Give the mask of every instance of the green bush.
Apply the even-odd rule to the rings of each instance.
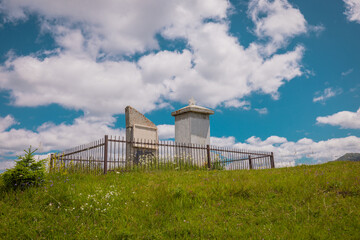
[[[28,150],[24,150],[26,155],[22,156],[19,156],[14,168],[6,170],[2,175],[3,183],[4,181],[5,188],[10,189],[24,189],[31,186],[37,186],[41,185],[44,181],[45,175],[45,160],[35,161],[34,156],[35,150],[31,151],[31,146]]]

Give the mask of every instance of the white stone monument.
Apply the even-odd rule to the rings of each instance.
[[[175,142],[180,143],[194,144],[198,144],[205,145],[210,144],[210,128],[209,115],[214,114],[214,111],[200,106],[195,105],[195,101],[192,97],[189,101],[189,105],[176,111],[172,112],[172,114],[175,118]]]
[[[127,140],[126,149],[126,157],[127,161],[132,161],[136,164],[138,163],[140,158],[148,156],[156,156],[158,147],[156,144],[158,143],[158,136],[157,129],[156,125],[135,109],[128,105],[125,109],[126,131],[126,142]]]

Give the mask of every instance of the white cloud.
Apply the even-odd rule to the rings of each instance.
[[[325,32],[325,26],[321,24],[317,25],[311,25],[307,26],[309,32],[312,32],[316,34],[316,36],[319,36],[324,30]]]
[[[348,75],[352,73],[353,72],[353,68],[350,69],[346,71],[341,73],[341,74],[343,77]]]
[[[360,129],[360,108],[356,111],[358,112],[343,111],[336,113],[332,115],[321,117],[317,117],[316,119],[317,123],[322,124],[327,124],[335,126],[340,126],[341,128],[354,129]]]
[[[241,108],[245,110],[249,110],[251,108],[250,103],[251,102],[245,101],[241,101],[237,99],[231,99],[233,100],[226,101],[224,102],[224,106],[228,108],[231,107],[237,108]]]
[[[266,0],[250,0],[248,13],[255,24],[255,29],[254,31],[257,36],[261,38],[268,38],[271,40],[264,50],[266,54],[271,54],[288,43],[289,39],[307,32],[307,23],[304,17],[301,13],[299,9],[294,8],[287,0],[276,0],[272,1]]]
[[[302,75],[301,67],[301,60],[305,51],[304,47],[299,45],[292,51],[282,54],[275,55],[271,58],[263,62],[258,68],[252,69],[251,76],[251,80],[250,84],[254,89],[258,89],[267,94],[269,94],[275,99],[279,98],[278,88],[287,82],[294,78]]]
[[[358,23],[360,23],[360,1],[358,0],[344,0],[346,10],[344,12],[347,17],[348,20],[350,21],[354,21]]]
[[[193,50],[193,59],[194,67],[188,71],[166,82],[169,87],[169,99],[184,102],[192,96],[195,96],[200,103],[211,107],[215,107],[221,103],[241,98],[254,92],[259,91],[274,96],[278,96],[278,88],[286,82],[302,74],[300,62],[304,51],[304,47],[298,46],[293,51],[289,51],[283,54],[275,55],[268,59],[264,59],[259,52],[261,47],[253,44],[246,49],[238,43],[238,40],[228,34],[228,26],[224,24],[214,23],[207,23],[198,28],[188,32],[189,43]]]
[[[166,27],[171,26],[181,29],[185,29],[189,26],[193,25],[200,24],[203,19],[210,18],[218,19],[225,18],[229,5],[228,1],[222,0],[209,0],[205,2],[200,0],[187,0],[183,1],[177,0],[172,1],[164,0],[149,0],[145,2],[140,0],[124,1],[119,1],[109,0],[88,2],[83,0],[63,0],[55,3],[50,1],[44,0],[23,1],[21,0],[3,0],[0,8],[6,16],[8,21],[16,21],[19,19],[26,19],[29,13],[34,13],[42,16],[44,30],[48,30],[54,34],[56,39],[65,44],[61,46],[74,46],[80,42],[70,42],[69,39],[74,37],[78,39],[79,36],[72,36],[72,30],[68,34],[66,29],[70,30],[75,29],[81,29],[84,36],[82,46],[90,51],[104,51],[108,53],[127,53],[142,52],[149,49],[155,49],[159,47],[154,35]],[[58,26],[62,26],[65,31],[58,31]]]
[[[2,161],[0,159],[0,173],[5,170],[8,169],[13,168],[15,166],[16,162],[14,160]]]
[[[322,92],[318,92],[314,95],[317,95],[313,98],[313,102],[318,102],[325,103],[328,99],[333,97],[342,93],[342,90],[340,89],[327,88]]]
[[[30,14],[41,15],[43,31],[51,32],[59,48],[49,52],[42,52],[28,56],[10,56],[4,65],[0,67],[0,88],[9,90],[15,106],[37,106],[57,103],[67,108],[83,110],[87,116],[107,116],[123,113],[125,105],[132,105],[144,113],[166,106],[168,101],[179,101],[185,103],[192,95],[203,105],[211,107],[221,106],[249,108],[241,98],[255,92],[270,94],[276,100],[279,95],[278,90],[280,86],[294,78],[302,75],[301,62],[305,49],[299,44],[294,50],[266,57],[262,56],[265,46],[253,43],[246,49],[229,32],[228,11],[231,6],[227,0],[195,1],[157,1],[153,0],[145,3],[139,0],[131,1],[108,1],[85,3],[81,0],[53,2],[42,0],[28,1],[4,0],[0,8],[9,21],[24,20]],[[276,1],[272,3],[261,1],[252,1],[249,11],[254,13],[258,37],[271,36],[270,43],[283,41],[306,31],[305,23],[300,12],[285,1]],[[185,39],[188,50],[151,52],[141,57],[137,62],[121,60],[126,56],[135,52],[158,49],[155,34],[160,34],[170,41],[180,38]],[[264,12],[269,17],[260,19],[258,14]],[[280,21],[284,16],[294,20],[288,21]],[[277,27],[273,28],[271,22],[276,22]],[[212,18],[213,22],[203,21]]]
[[[353,136],[342,138],[335,138],[316,142],[308,138],[301,139],[296,142],[290,141],[283,137],[275,136],[271,136],[264,140],[254,136],[245,141],[244,143],[239,142],[235,142],[234,137],[224,137],[220,138],[212,137],[210,143],[226,147],[232,147],[242,149],[250,149],[262,151],[274,152],[275,163],[276,167],[294,166],[298,160],[305,158],[314,160],[311,163],[322,163],[334,160],[346,153],[351,152],[360,152],[360,138]]]
[[[173,125],[164,124],[160,125],[157,125],[159,138],[161,140],[171,139],[175,137],[175,126]]]
[[[235,143],[235,137],[231,136],[232,137],[220,137],[222,138],[216,137],[211,137],[210,140],[211,145],[222,147],[229,147],[234,145]]]
[[[143,112],[148,112],[158,107],[161,95],[165,94],[165,87],[160,83],[148,83],[143,80],[140,70],[135,63],[124,61],[111,61],[97,62],[88,57],[83,56],[81,57],[73,55],[69,53],[61,53],[58,55],[51,55],[42,60],[32,56],[20,57],[7,61],[3,67],[0,67],[0,88],[10,89],[16,106],[35,106],[46,105],[52,103],[57,103],[67,108],[80,109],[92,115],[111,115],[117,113],[123,113],[124,109],[127,105],[131,105]]]
[[[2,143],[0,147],[0,156],[11,156],[23,154],[23,150],[28,148],[30,145],[35,148],[38,148],[39,153],[57,150],[62,150],[92,141],[96,140],[102,137],[106,134],[110,135],[125,136],[125,133],[123,129],[115,129],[111,128],[114,119],[83,118],[77,118],[72,125],[65,124],[55,125],[51,123],[46,123],[38,127],[36,131],[32,131],[25,129],[11,129],[7,131],[0,131],[0,142]]]
[[[268,109],[266,108],[255,108],[255,109],[259,114],[263,115],[268,114]]]
[[[1,117],[0,115],[0,132],[1,132],[7,129],[17,123],[14,118],[10,115],[5,116],[7,117]]]

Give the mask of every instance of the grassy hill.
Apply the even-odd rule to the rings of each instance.
[[[360,233],[360,162],[333,162],[328,164],[278,169],[226,171],[173,171],[138,173],[114,173],[104,176],[51,174],[45,187],[32,188],[25,191],[5,192],[0,184],[0,239],[171,239],[175,238],[188,239],[311,239],[359,239]]]

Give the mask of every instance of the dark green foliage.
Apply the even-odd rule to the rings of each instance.
[[[28,150],[24,150],[26,155],[22,156],[19,156],[14,168],[6,170],[1,176],[3,180],[6,189],[22,189],[22,190],[31,186],[37,186],[41,185],[44,181],[45,173],[45,160],[35,161],[34,156],[35,150],[31,151],[31,146]]]

